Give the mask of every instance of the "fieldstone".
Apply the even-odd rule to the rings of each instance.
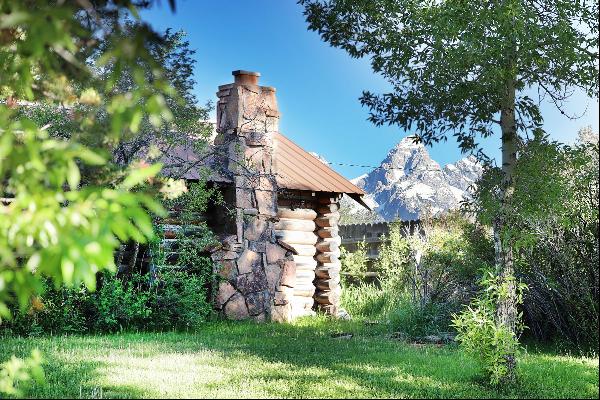
[[[266,249],[266,243],[263,241],[249,241],[247,246],[249,250],[259,253],[265,253]]]
[[[291,306],[288,304],[284,305],[274,305],[271,309],[271,321],[276,322],[289,322],[291,319]]]
[[[256,252],[249,249],[245,249],[239,257],[237,264],[239,274],[246,274],[251,272],[255,269],[257,265],[261,265],[261,256]]]
[[[253,316],[253,320],[256,322],[262,323],[267,321],[267,318],[266,313],[262,312],[264,313],[259,314],[255,316]]]
[[[282,291],[276,291],[274,297],[274,305],[279,306],[283,305],[287,305],[289,302],[288,296],[286,292]]]
[[[269,140],[271,138],[264,133],[262,132],[248,132],[246,135],[246,144],[249,146],[263,146],[270,145]]]
[[[235,235],[228,235],[221,239],[221,241],[223,250],[234,251],[238,248],[239,244],[237,241],[237,236]]]
[[[249,217],[244,226],[244,238],[250,241],[255,241],[264,240],[265,235],[265,231],[269,225],[267,221],[259,217]]]
[[[274,179],[270,179],[270,177],[268,176],[260,176],[258,182],[258,184],[256,189],[260,191],[265,191],[276,192],[278,188],[276,183]],[[265,159],[265,164],[268,164],[269,159]]]
[[[277,262],[285,257],[288,250],[282,246],[276,243],[272,243],[268,242],[270,243],[266,243],[266,249],[267,261],[269,264]]]
[[[281,266],[277,264],[268,264],[266,268],[266,277],[268,285],[269,292],[274,292],[276,287],[279,286],[279,282],[281,274]]]
[[[217,271],[218,275],[225,279],[232,279],[234,276],[236,272],[236,265],[235,261],[231,260],[223,260],[225,261],[221,261]]]
[[[225,304],[236,292],[235,288],[228,282],[221,282],[219,285],[218,292],[216,298],[216,304],[218,308],[222,308],[223,304]]]
[[[262,292],[251,293],[246,296],[246,302],[249,314],[255,316],[264,312],[265,308],[265,302],[268,297],[263,290]]]
[[[258,210],[255,208],[248,208],[250,209],[245,209],[243,210],[243,214],[249,216],[257,216],[258,214]]]
[[[298,253],[294,247],[286,242],[279,239],[276,239],[277,243],[286,249],[293,255],[297,255]]]
[[[244,297],[238,293],[235,293],[231,298],[225,305],[224,310],[225,315],[230,319],[236,320],[240,320],[245,319],[249,317],[248,309],[245,302]]]
[[[252,273],[241,275],[236,278],[236,285],[235,285],[242,294],[246,295],[249,293],[257,292],[263,290],[267,288],[267,282],[265,274],[261,269],[257,269]]]
[[[229,251],[219,250],[220,251],[213,252],[211,255],[212,260],[215,261],[234,260],[238,257],[238,253],[237,253],[233,251]]]
[[[330,335],[332,336],[330,337],[337,339],[351,339],[353,336],[353,334],[349,333],[335,333]]]
[[[251,190],[237,187],[236,190],[236,207],[243,209],[249,209],[256,208],[252,189]],[[259,211],[260,213],[260,208]]]
[[[257,191],[256,194],[256,198],[258,209],[260,214],[275,217],[277,213],[276,210],[277,209],[276,202],[276,192],[266,191]]]
[[[282,269],[280,281],[280,285],[290,287],[294,287],[296,282],[296,263],[292,260],[285,260],[282,264]]]

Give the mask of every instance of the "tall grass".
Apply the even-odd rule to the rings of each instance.
[[[452,330],[449,325],[451,313],[457,310],[458,305],[450,303],[428,303],[423,307],[413,301],[408,293],[392,283],[384,284],[380,287],[371,283],[362,283],[364,284],[346,286],[342,292],[342,306],[354,318],[370,320],[376,320],[388,324],[390,329],[394,331],[399,331],[410,337],[424,336]]]

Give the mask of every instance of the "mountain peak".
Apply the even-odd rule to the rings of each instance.
[[[415,143],[415,136],[409,136],[402,139],[388,154],[379,167],[353,180],[356,184],[367,192],[369,197],[379,205],[376,211],[387,220],[398,218],[405,220],[411,220],[418,219],[425,210],[432,216],[458,207],[462,201],[470,196],[470,189],[482,174],[483,168],[474,156],[469,156],[462,159],[453,164],[448,164],[442,169],[438,163],[430,157],[428,150],[423,143]]]
[[[422,141],[417,142],[417,136],[411,135],[402,139],[396,146],[396,148],[418,148],[425,147]]]

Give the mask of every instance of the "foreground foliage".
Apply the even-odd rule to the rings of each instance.
[[[154,55],[148,51],[148,43],[157,40],[157,35],[145,23],[123,24],[128,16],[138,17],[136,5],[149,6],[149,2],[103,0],[92,2],[20,1],[0,0],[0,320],[11,317],[6,303],[16,298],[22,310],[41,293],[43,277],[51,277],[56,285],[76,286],[82,284],[93,291],[98,271],[117,269],[112,255],[120,243],[130,240],[144,242],[153,236],[150,213],[163,214],[162,207],[149,195],[141,192],[140,186],[150,183],[162,165],[142,162],[131,163],[121,170],[115,167],[107,151],[122,141],[137,136],[144,120],[150,129],[158,130],[174,118],[166,100],[179,98]],[[12,381],[3,379],[0,392],[12,392],[19,380],[40,377],[34,370],[35,357],[23,365],[31,372],[14,375]],[[39,107],[42,113],[62,109],[67,112],[60,118],[41,123],[40,114],[25,111]],[[130,78],[125,87],[117,88],[125,70]],[[0,366],[0,374],[6,377],[12,367],[11,363]],[[62,128],[70,134],[51,136]]]
[[[523,355],[517,371],[523,378],[514,389],[507,391],[493,389],[482,383],[482,377],[476,364],[453,347],[415,346],[396,340],[388,339],[385,326],[365,326],[361,321],[337,322],[318,318],[299,321],[294,325],[285,325],[221,322],[205,324],[197,333],[155,333],[91,336],[61,336],[40,338],[34,343],[28,339],[4,338],[0,341],[0,353],[15,353],[25,356],[33,346],[39,346],[44,353],[47,385],[34,387],[26,393],[29,397],[112,398],[238,398],[242,397],[337,398],[363,397],[396,398],[598,398],[598,359],[569,357],[532,351]],[[332,333],[354,333],[351,339],[331,338]]]

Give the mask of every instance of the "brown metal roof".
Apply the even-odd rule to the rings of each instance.
[[[287,189],[312,191],[313,192],[345,193],[368,209],[362,198],[365,192],[352,183],[286,137],[280,133],[276,133],[273,140],[276,180],[279,187]],[[207,177],[209,181],[218,182],[233,182],[226,172],[220,171],[222,161],[217,155],[212,153],[215,147],[211,146],[202,154],[196,154],[191,145],[179,145],[170,147],[158,144],[164,150],[161,160],[165,166],[162,173],[180,178],[189,179],[200,179],[203,170],[209,173]]]
[[[314,191],[344,193],[351,195],[365,195],[364,191],[326,165],[317,158],[309,153],[280,133],[276,133],[274,137],[274,150],[276,165],[277,182],[280,187],[290,189]]]

